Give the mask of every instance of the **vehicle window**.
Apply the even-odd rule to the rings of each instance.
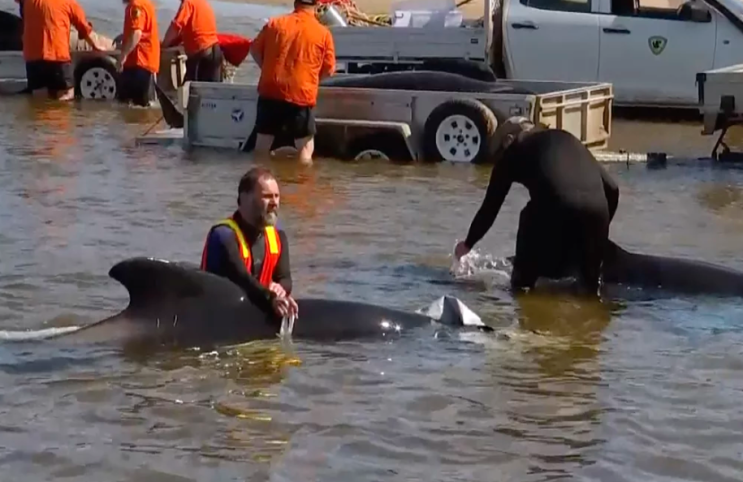
[[[679,8],[688,0],[612,0],[612,14],[622,16],[631,16],[645,18],[650,18],[672,20],[682,20],[679,17]]]
[[[528,7],[546,10],[591,13],[591,5],[590,0],[520,0],[522,4]]]

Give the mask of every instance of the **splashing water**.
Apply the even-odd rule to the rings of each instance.
[[[507,258],[494,256],[488,253],[481,253],[476,249],[472,249],[468,254],[457,260],[452,248],[452,263],[450,267],[450,273],[457,279],[462,279],[471,278],[480,275],[495,275],[499,277],[505,278],[506,281],[510,280],[510,275],[512,268],[512,262]],[[454,243],[455,248],[459,240]]]

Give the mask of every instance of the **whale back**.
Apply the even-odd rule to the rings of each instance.
[[[603,267],[603,277],[605,282],[651,288],[655,288],[689,294],[705,294],[725,296],[743,296],[743,272],[723,266],[701,261],[636,253],[630,252],[610,241]]]
[[[90,341],[118,341],[123,338],[133,342],[178,347],[209,347],[277,337],[281,324],[279,320],[255,307],[239,287],[227,279],[202,270],[190,263],[181,263],[142,257],[121,261],[111,268],[109,275],[127,289],[130,299],[128,306],[120,313],[64,337]],[[434,301],[427,311],[409,312],[359,302],[324,299],[298,299],[299,317],[293,326],[292,337],[319,340],[342,340],[390,336],[435,322],[459,328],[466,327],[489,330],[476,315],[457,299],[446,296]]]
[[[535,94],[534,92],[524,87],[477,80],[460,74],[447,72],[422,70],[420,71],[400,71],[361,75],[341,76],[326,78],[320,84],[324,87],[335,87],[421,91],[464,92],[483,93]]]
[[[203,346],[248,341],[273,335],[278,329],[278,325],[272,324],[265,314],[248,301],[241,289],[229,280],[202,270],[193,264],[172,262],[150,258],[139,257],[125,260],[112,267],[108,274],[123,285],[129,293],[130,303],[117,319],[123,318],[138,326],[137,332],[148,338],[155,338],[161,344],[181,346]]]

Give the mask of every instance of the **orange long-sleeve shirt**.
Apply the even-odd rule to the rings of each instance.
[[[172,22],[173,25],[180,33],[183,43],[184,50],[187,55],[191,55],[210,47],[218,43],[216,18],[212,8],[207,0],[183,0],[181,6]]]
[[[75,0],[25,0],[23,12],[24,29],[23,34],[23,52],[25,61],[47,60],[52,61],[70,61],[70,29],[73,25],[78,32],[80,38],[85,38],[93,31],[92,26],[87,20],[84,11]]]
[[[317,20],[313,11],[309,9],[297,9],[292,13],[271,19],[258,34],[251,48],[257,52],[262,60],[261,74],[258,87],[259,94],[267,98],[286,101],[302,106],[312,107],[316,104],[321,74],[331,75],[335,72],[336,64],[333,38],[329,30]]]
[[[124,63],[124,67],[141,67],[155,74],[159,72],[160,64],[160,43],[155,8],[150,0],[133,0],[126,6],[123,31],[125,39],[132,34],[134,30],[140,30],[142,34],[139,42],[127,57]]]

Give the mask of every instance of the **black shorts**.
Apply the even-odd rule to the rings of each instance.
[[[119,100],[123,102],[131,102],[136,105],[143,106],[148,106],[152,98],[153,88],[153,74],[149,71],[140,67],[125,67],[122,71],[120,78],[119,89]]]
[[[187,57],[186,64],[186,72],[184,78],[184,82],[189,81],[212,82],[222,82],[222,72],[224,55],[218,43],[214,45]]]
[[[50,92],[57,92],[69,90],[74,87],[74,81],[73,68],[71,62],[67,61],[62,62],[58,61],[37,60],[26,62],[27,88],[29,92],[45,88]]]
[[[288,137],[295,139],[310,137],[316,135],[316,128],[313,107],[301,106],[289,102],[259,97],[256,110],[255,132],[259,134],[278,136],[283,133]]]

